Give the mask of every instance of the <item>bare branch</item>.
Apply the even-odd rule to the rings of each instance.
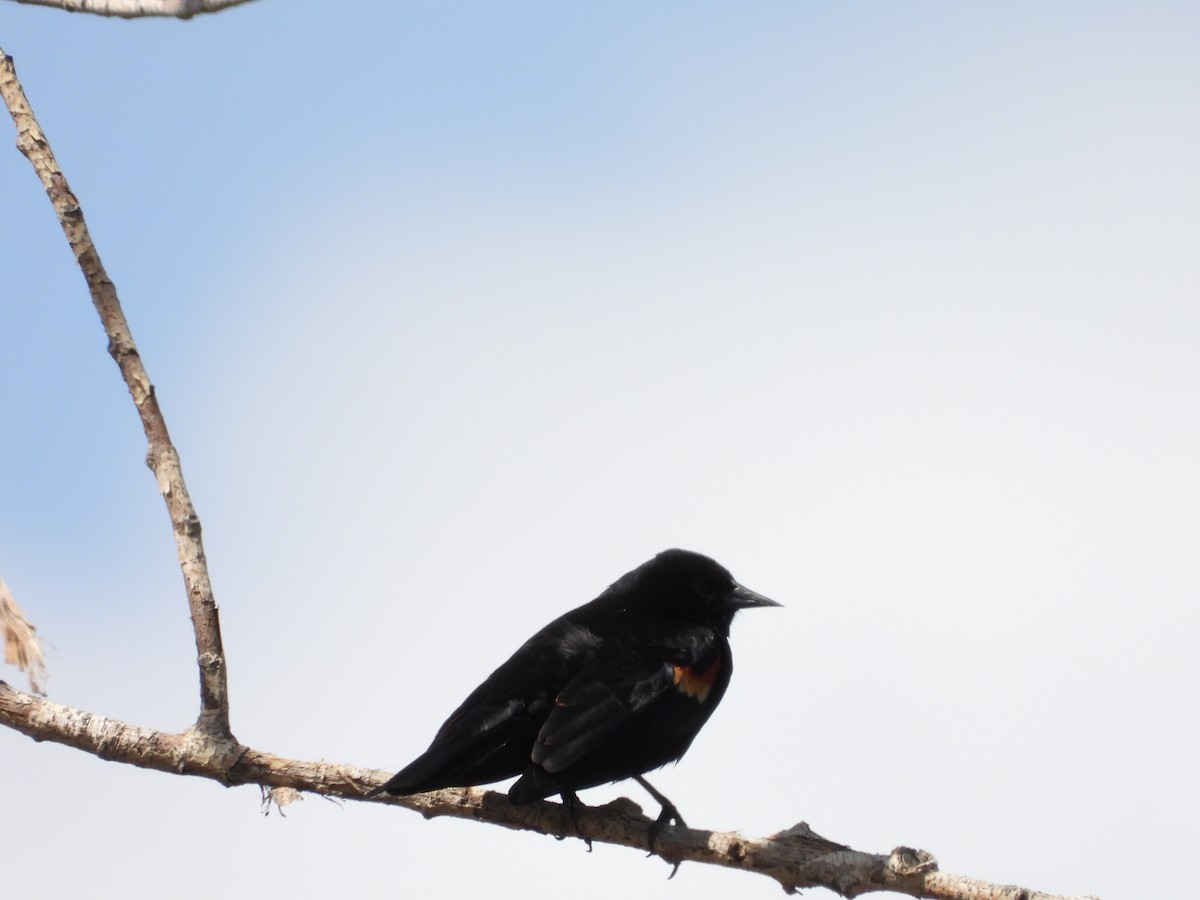
[[[12,58],[0,50],[0,91],[17,127],[17,147],[29,159],[48,194],[85,279],[107,335],[109,352],[117,363],[139,413],[148,442],[147,463],[154,472],[169,513],[187,593],[195,637],[200,677],[201,708],[196,727],[215,736],[230,736],[227,674],[217,611],[201,537],[200,522],[185,485],[179,457],[170,437],[150,380],[139,355],[112,281],[108,278],[88,230],[80,205],[57,163],[16,76]]]
[[[184,484],[179,460],[117,298],[90,237],[78,203],[58,167],[16,77],[11,58],[0,51],[0,90],[17,126],[18,144],[43,182],[86,280],[109,339],[109,351],[119,366],[140,415],[149,444],[148,463],[156,475],[173,525],[195,633],[201,685],[201,713],[195,725],[180,733],[162,732],[126,724],[25,694],[0,681],[0,722],[35,739],[63,743],[104,759],[172,773],[205,777],[227,785],[258,784],[278,807],[293,799],[289,791],[306,791],[329,797],[364,800],[369,789],[383,783],[392,773],[352,766],[287,759],[240,745],[230,732],[227,681],[217,613],[200,536],[200,524]],[[756,840],[733,833],[669,827],[655,841],[654,852],[669,862],[693,861],[756,872],[775,879],[789,892],[820,885],[850,898],[873,891],[893,891],[917,897],[953,900],[1071,900],[1011,886],[1000,886],[939,872],[932,854],[900,846],[887,855],[860,852],[824,839],[803,823]],[[645,849],[650,822],[631,801],[623,800],[568,815],[562,805],[543,801],[515,807],[501,794],[470,788],[442,790],[405,798],[370,798],[417,811],[428,817],[453,816],[551,835],[574,835],[593,841]]]
[[[252,0],[14,0],[19,3],[50,7],[72,12],[130,19],[148,17],[172,17],[186,20],[200,14],[219,12],[229,7],[245,4]]]
[[[346,799],[387,803],[420,812],[426,817],[451,816],[550,835],[576,835],[593,841],[645,850],[650,821],[633,802],[626,799],[578,811],[578,831],[561,804],[544,802],[514,807],[503,794],[473,788],[441,790],[404,798],[366,798],[367,791],[389,779],[391,772],[334,763],[299,761],[220,741],[193,728],[179,734],[164,733],[97,716],[22,693],[0,681],[0,722],[34,738],[66,744],[109,760],[167,772],[205,777],[227,785],[258,784],[277,797],[281,788]],[[1012,886],[997,885],[938,872],[936,860],[927,852],[901,847],[886,855],[860,852],[824,839],[802,823],[764,838],[750,839],[736,833],[667,827],[655,842],[655,853],[669,862],[691,861],[760,873],[779,882],[789,892],[808,887],[825,887],[850,898],[874,891],[892,891],[916,897],[952,900],[1072,900]]]
[[[31,690],[36,694],[42,694],[46,671],[45,661],[40,642],[36,634],[36,629],[24,616],[4,580],[0,577],[0,631],[5,647],[5,662],[16,667],[27,675]]]

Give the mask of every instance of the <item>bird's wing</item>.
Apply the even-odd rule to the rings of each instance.
[[[429,749],[377,790],[402,795],[445,787],[488,783],[518,774],[527,765],[528,749],[538,726],[526,702],[512,700],[480,703],[458,709],[438,732]]]
[[[698,627],[674,634],[668,639],[640,645],[609,644],[592,658],[567,684],[554,700],[554,706],[539,732],[531,754],[532,761],[551,773],[560,772],[603,743],[614,730],[673,687],[682,690],[679,674],[711,657],[715,650],[715,637],[710,629]]]
[[[603,642],[584,624],[562,617],[539,631],[469,695],[441,726],[427,750],[380,789],[396,794],[407,794],[443,787],[488,783],[520,774],[528,766],[531,747],[560,690],[592,657]]]

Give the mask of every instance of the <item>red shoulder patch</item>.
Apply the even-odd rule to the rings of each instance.
[[[721,658],[718,652],[711,663],[703,670],[699,670],[692,666],[674,666],[674,684],[677,690],[695,699],[700,703],[705,702],[716,680],[720,669]]]

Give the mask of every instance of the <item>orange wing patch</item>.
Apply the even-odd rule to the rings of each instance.
[[[718,654],[704,671],[699,671],[691,666],[674,666],[674,684],[677,690],[693,698],[700,703],[704,703],[717,679],[721,661],[720,655]]]

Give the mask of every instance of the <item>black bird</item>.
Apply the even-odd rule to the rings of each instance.
[[[538,631],[466,698],[439,729],[427,751],[371,794],[408,795],[442,788],[478,785],[520,776],[507,793],[512,803],[525,804],[559,793],[574,818],[578,790],[627,778],[637,779],[663,807],[650,837],[668,822],[684,823],[674,805],[643,779],[642,774],[681,758],[722,698],[732,675],[732,657],[727,639],[732,619],[739,609],[781,605],[738,584],[728,571],[707,556],[672,548],[621,577],[593,601],[563,615]]]

